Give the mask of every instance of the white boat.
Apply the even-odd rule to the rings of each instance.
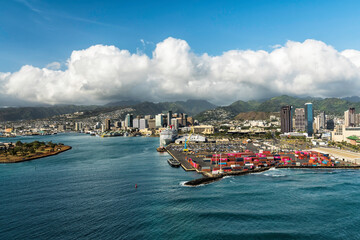
[[[167,128],[160,132],[160,146],[165,146],[169,144],[170,143],[174,142],[178,135],[177,129]]]

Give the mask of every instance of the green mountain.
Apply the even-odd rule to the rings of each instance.
[[[245,112],[279,112],[281,107],[287,105],[291,105],[295,108],[304,108],[305,103],[309,102],[313,103],[313,107],[315,112],[320,111],[324,111],[328,114],[335,115],[343,115],[344,111],[345,111],[351,107],[355,107],[355,109],[360,109],[360,102],[351,102],[344,99],[336,98],[324,98],[326,99],[309,97],[304,98],[300,98],[284,95],[269,99],[265,101],[250,101],[246,102],[242,101],[237,101],[228,106],[221,107],[211,110],[205,111],[194,117],[200,121],[206,121],[217,120],[219,121],[228,119],[232,119],[240,113]]]
[[[152,115],[171,110],[174,112],[183,113],[187,113],[190,117],[204,111],[213,109],[217,106],[204,100],[186,100],[188,101],[166,102],[157,103],[149,102],[144,102],[126,101],[108,104],[104,106],[94,106],[61,105],[45,107],[29,107],[7,108],[0,108],[0,121],[8,121],[27,120],[47,118],[58,115],[73,113],[80,111],[85,113],[82,117],[88,117],[95,116],[102,113],[106,113],[130,107],[135,110],[134,114],[141,115],[146,115],[150,114]]]

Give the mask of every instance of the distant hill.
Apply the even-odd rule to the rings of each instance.
[[[210,103],[204,100],[186,100],[188,101],[166,102],[157,103],[149,102],[123,101],[111,103],[104,106],[98,106],[94,105],[90,106],[65,105],[61,105],[45,107],[23,107],[1,108],[0,111],[0,121],[8,121],[27,120],[47,118],[58,115],[73,113],[79,111],[85,112],[84,116],[88,117],[121,109],[131,106],[131,108],[135,110],[134,114],[141,115],[146,115],[150,114],[152,115],[171,110],[174,112],[178,112],[187,113],[190,117],[204,111],[216,108],[216,105]]]
[[[353,96],[349,97],[345,97],[341,99],[348,101],[349,102],[357,103],[360,102],[360,97],[356,96]]]
[[[291,105],[295,108],[304,108],[305,103],[309,102],[313,103],[313,107],[315,111],[324,111],[328,114],[337,115],[342,115],[344,111],[345,111],[351,107],[355,107],[360,113],[360,102],[351,102],[344,99],[336,98],[324,98],[326,99],[309,97],[305,98],[300,98],[284,95],[272,98],[271,98],[266,101],[237,101],[229,105],[230,106],[219,107],[215,109],[204,111],[194,117],[200,121],[204,121],[232,119],[236,117],[239,113],[248,112],[279,112],[281,107],[287,105]]]
[[[121,101],[111,102],[104,105],[105,106],[131,106],[136,105],[141,103],[141,101],[131,100],[124,100],[126,101]]]
[[[8,121],[25,120],[36,119],[47,118],[55,115],[59,115],[77,112],[78,111],[84,111],[93,110],[99,107],[97,106],[87,106],[67,105],[59,105],[61,106],[41,107],[22,107],[0,108],[0,121]]]
[[[253,112],[246,112],[240,113],[233,119],[240,120],[266,120],[270,119],[271,114],[272,115],[279,116],[279,114],[277,111],[276,113],[270,112],[257,112],[251,111]]]

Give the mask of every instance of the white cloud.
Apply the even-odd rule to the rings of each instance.
[[[54,62],[47,64],[46,68],[52,70],[59,70],[61,68],[61,64],[58,62]]]
[[[106,102],[116,99],[134,99],[158,101],[195,98],[207,99],[219,104],[227,104],[239,99],[257,99],[282,94],[305,96],[336,97],[358,95],[360,88],[360,51],[354,50],[347,50],[340,52],[323,42],[309,39],[303,42],[288,41],[284,46],[278,46],[271,51],[233,50],[225,52],[221,56],[195,55],[186,41],[170,37],[157,44],[151,58],[141,53],[132,54],[128,51],[119,49],[114,46],[95,45],[87,49],[73,52],[67,62],[67,69],[63,71],[58,70],[60,63],[51,63],[45,68],[39,68],[27,65],[22,67],[19,71],[14,73],[0,74],[0,81],[5,82],[5,88],[6,93],[24,100],[49,103],[80,103],[85,104]]]

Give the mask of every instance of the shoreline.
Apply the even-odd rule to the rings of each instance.
[[[30,161],[42,158],[44,158],[60,154],[61,153],[65,152],[72,149],[72,147],[70,146],[64,146],[64,149],[58,150],[60,151],[45,153],[41,155],[36,155],[26,158],[24,158],[12,161],[10,160],[0,161],[0,164],[17,163],[23,162]]]

